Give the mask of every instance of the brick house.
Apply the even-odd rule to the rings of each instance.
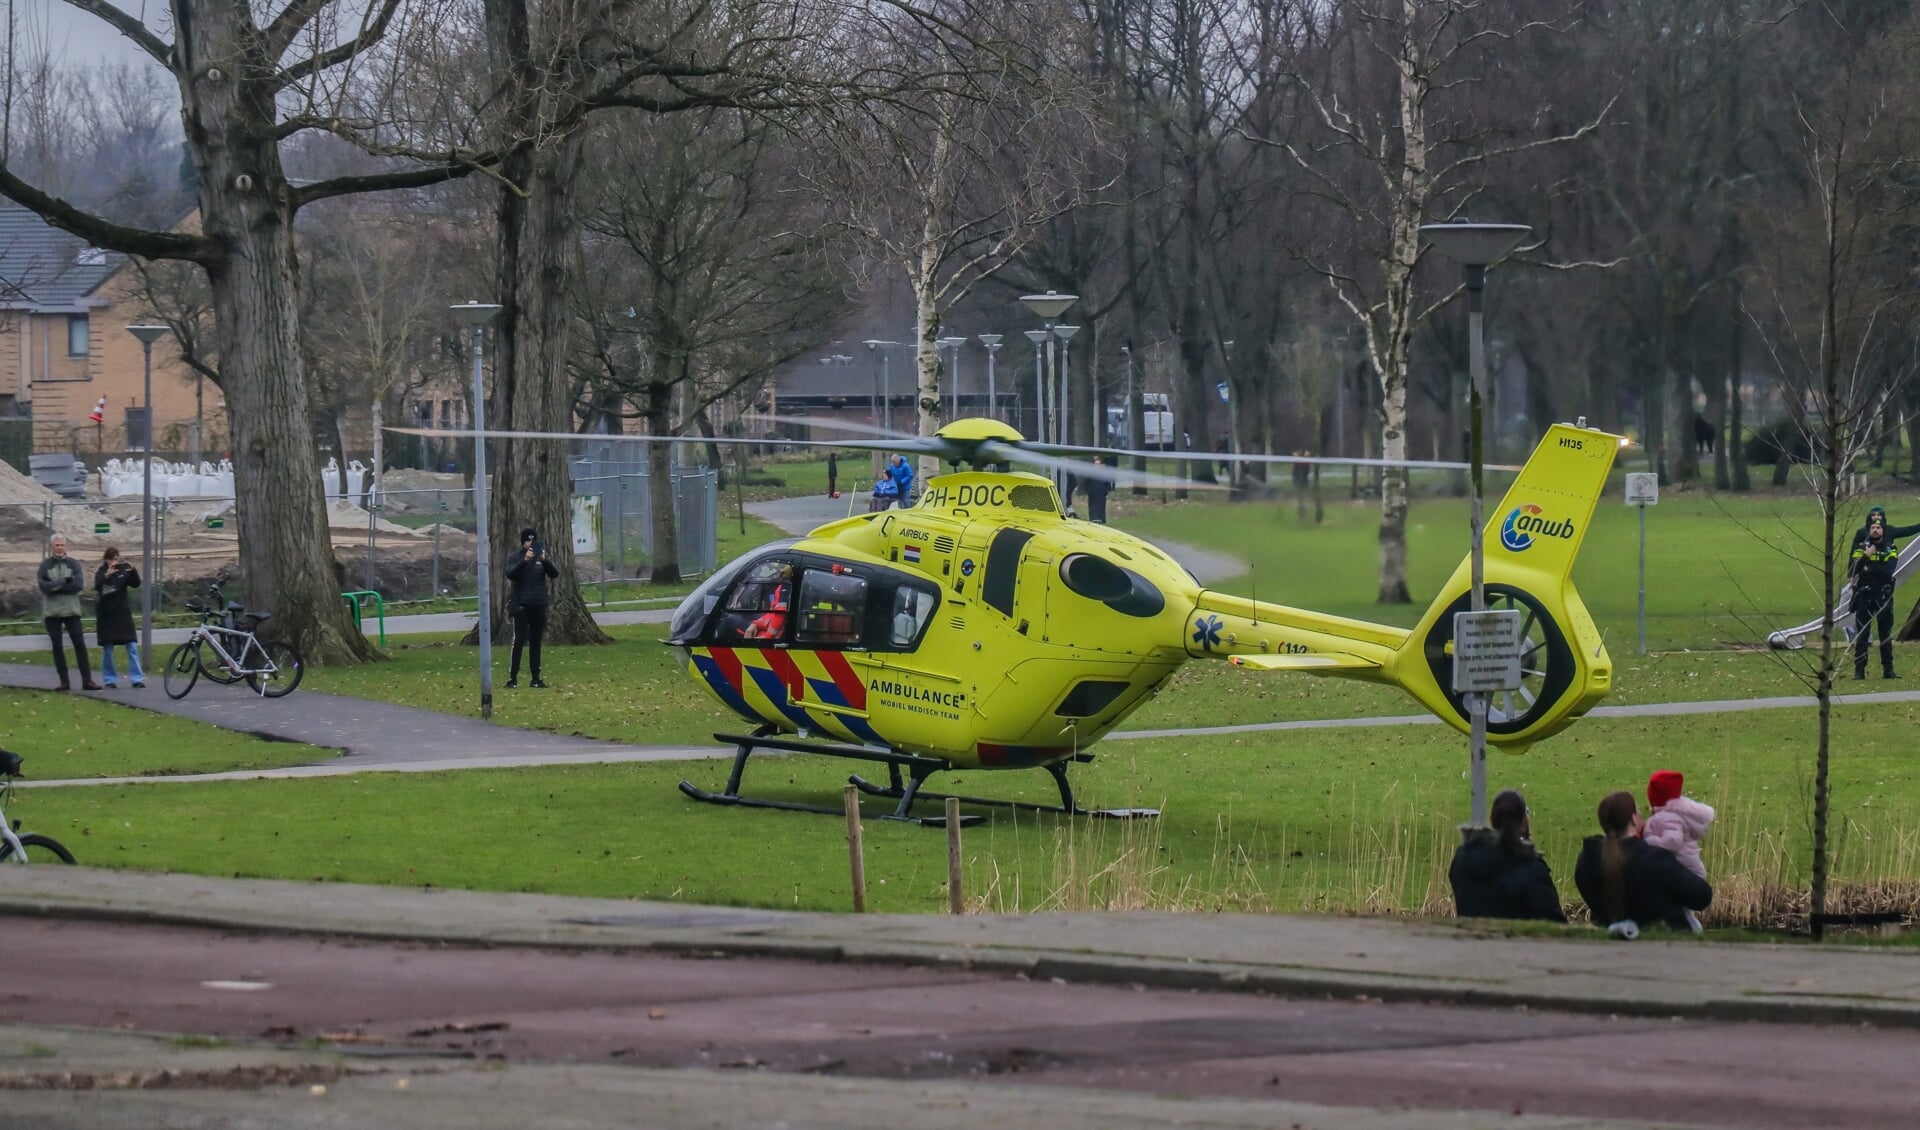
[[[30,210],[0,203],[0,417],[31,417],[34,452],[100,457],[147,449],[150,443],[166,455],[190,451],[197,423],[204,457],[215,457],[225,443],[225,415],[220,391],[184,364],[168,336],[154,344],[152,420],[143,401],[142,345],[124,327],[154,319],[134,295],[138,283],[126,257],[88,246],[84,240],[51,226]],[[104,395],[103,419],[97,424],[88,418]]]

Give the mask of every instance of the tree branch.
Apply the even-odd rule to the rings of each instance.
[[[452,154],[444,163],[417,168],[383,173],[342,176],[302,186],[291,186],[292,206],[296,210],[316,201],[337,196],[396,189],[415,188],[438,184],[490,169],[504,158],[505,153],[490,153],[467,157]]]
[[[348,60],[370,48],[382,39],[392,18],[398,10],[401,0],[383,0],[381,8],[370,22],[364,20],[361,29],[352,39],[293,63],[282,69],[275,77],[274,89],[282,89],[310,75],[325,71]],[[270,45],[271,57],[276,60],[291,43]],[[316,8],[324,4],[327,0],[303,0]],[[282,18],[295,9],[289,8]]]
[[[105,0],[64,0],[69,6],[93,15],[114,28],[162,65],[171,69],[172,63],[173,45],[162,39],[137,18]]]
[[[0,193],[40,215],[48,223],[79,237],[95,247],[150,259],[181,259],[209,264],[223,250],[218,241],[206,236],[156,231],[119,225],[83,210],[16,177],[4,163],[0,163]]]

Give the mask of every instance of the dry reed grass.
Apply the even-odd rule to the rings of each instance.
[[[1049,836],[1048,873],[1040,880],[1003,872],[996,857],[974,858],[973,866],[986,872],[968,903],[969,911],[1011,913],[1042,911],[1293,912],[1450,917],[1454,909],[1447,874],[1458,835],[1455,826],[1408,804],[1377,824],[1349,818],[1340,850],[1310,854],[1294,844],[1308,842],[1284,828],[1249,841],[1236,837],[1230,817],[1216,817],[1207,856],[1191,864],[1176,861],[1165,842],[1161,820],[1069,820],[1039,834]],[[1781,817],[1768,822],[1755,807],[1724,807],[1703,849],[1716,900],[1702,920],[1718,928],[1801,929],[1807,923],[1810,834],[1803,819]],[[1920,922],[1920,833],[1868,815],[1835,818],[1828,913],[1901,915]],[[1568,870],[1557,876],[1572,921],[1586,921]]]

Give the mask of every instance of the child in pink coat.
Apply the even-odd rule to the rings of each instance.
[[[1651,775],[1647,789],[1650,812],[1641,835],[1648,844],[1671,851],[1686,868],[1702,879],[1707,877],[1700,851],[1700,843],[1715,817],[1714,808],[1683,795],[1684,779],[1679,771],[1659,770]]]

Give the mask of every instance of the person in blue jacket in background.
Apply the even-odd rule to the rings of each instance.
[[[898,490],[898,507],[905,508],[912,505],[912,495],[911,491],[914,474],[911,463],[902,456],[896,454],[889,457],[890,463],[888,474],[896,483]]]

